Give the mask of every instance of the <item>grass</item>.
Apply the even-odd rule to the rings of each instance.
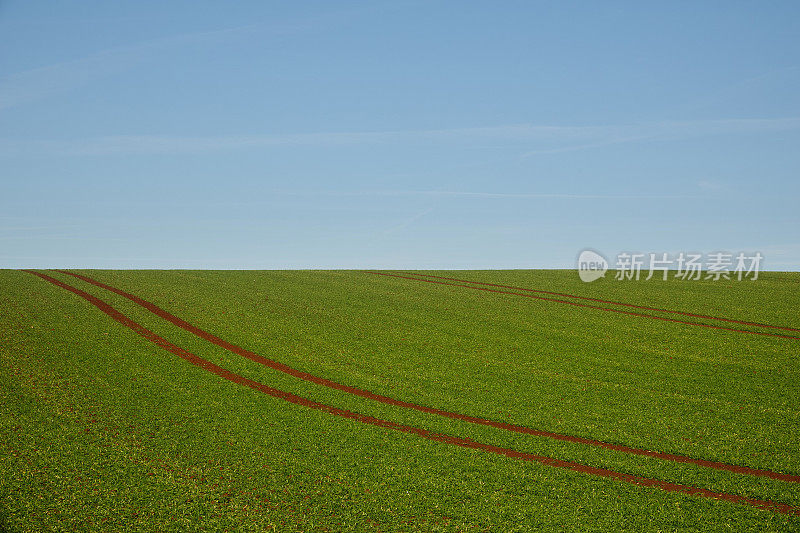
[[[120,325],[80,298],[27,273],[0,270],[0,524],[8,530],[134,530],[525,531],[537,529],[600,530],[799,530],[800,519],[738,504],[671,493],[442,444],[299,407],[234,384],[186,363]],[[319,376],[415,403],[545,430],[786,473],[800,473],[799,340],[722,331],[508,295],[348,271],[84,271],[87,275],[135,294],[232,343]],[[49,274],[100,298],[171,342],[243,376],[311,399],[372,416],[496,445],[647,477],[800,506],[800,484],[747,476],[512,433],[388,406],[293,378],[232,354],[164,321],[124,298],[66,275]],[[756,282],[657,281],[581,283],[573,271],[462,271],[431,274],[561,292],[800,328],[800,274],[764,272]]]

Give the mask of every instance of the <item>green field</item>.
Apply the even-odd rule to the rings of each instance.
[[[239,376],[310,400],[391,423],[381,427],[294,403],[233,382],[177,356],[115,320],[83,298],[27,272],[0,270],[0,531],[141,530],[412,531],[653,530],[800,530],[800,482],[633,454],[597,446],[520,433],[387,404],[305,380],[248,359],[181,328],[124,297],[63,273],[39,271],[100,299],[156,335]],[[414,275],[412,279],[351,271],[75,271],[142,298],[231,344],[321,378],[419,405],[548,432],[782,474],[800,475],[800,273],[762,273],[757,281],[613,281],[612,275],[587,285],[572,271],[429,271],[425,274],[549,291],[754,323],[748,324]],[[392,423],[543,457],[784,506],[766,510],[750,504],[665,490],[458,445],[395,429]]]

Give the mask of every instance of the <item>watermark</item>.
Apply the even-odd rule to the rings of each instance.
[[[681,252],[676,254],[662,253],[635,253],[623,252],[618,254],[616,258],[614,279],[619,281],[630,280],[649,280],[657,276],[664,280],[672,279],[691,280],[709,280],[713,281],[726,280],[757,280],[764,256],[759,252],[744,252],[732,253],[719,251],[705,254]],[[605,257],[595,250],[585,249],[578,255],[577,266],[580,279],[585,282],[591,282],[605,276],[610,264]]]
[[[581,280],[585,282],[591,282],[604,276],[608,268],[608,262],[602,255],[592,250],[584,250],[579,254],[578,261],[578,272]]]

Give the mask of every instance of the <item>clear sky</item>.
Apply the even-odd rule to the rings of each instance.
[[[0,267],[195,268],[573,268],[576,254],[587,246],[603,252],[761,251],[766,269],[800,270],[800,2],[554,2],[388,1],[360,2],[38,1],[0,0]]]

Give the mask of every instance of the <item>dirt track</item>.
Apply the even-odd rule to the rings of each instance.
[[[460,287],[488,292],[518,296],[540,300],[565,304],[578,307],[611,312],[627,315],[688,325],[748,334],[761,335],[787,339],[800,340],[800,337],[776,333],[747,330],[718,325],[694,322],[630,311],[581,303],[572,301],[540,296],[533,294],[516,292],[460,283],[452,283],[385,272],[369,271],[362,271],[365,273],[411,280],[420,282],[437,284],[456,287]]]
[[[614,471],[495,446],[463,438],[441,434],[341,409],[304,398],[254,381],[229,371],[178,346],[140,325],[99,298],[44,274],[29,270],[25,271],[66,290],[82,298],[119,323],[132,330],[144,338],[196,366],[230,381],[298,405],[323,411],[333,415],[384,428],[412,434],[435,441],[506,456],[511,458],[539,463],[545,465],[613,479],[640,486],[658,488],[662,490],[750,505],[762,509],[778,513],[800,515],[800,508],[783,503],[749,498],[733,494],[717,492],[697,487],[672,483],[656,479],[641,477]]]
[[[571,298],[634,308],[659,312],[675,314],[686,316],[727,322],[766,328],[770,328],[800,332],[800,328],[766,324],[722,317],[701,314],[690,312],[653,307],[576,295],[549,291],[538,289],[525,288],[507,285],[476,281],[418,273],[398,272],[400,274],[412,276],[424,277],[495,287]]]
[[[152,303],[132,294],[83,275],[62,270],[57,271],[69,275],[124,297],[143,307],[154,314],[191,333],[231,352],[268,367],[306,381],[386,404],[513,432],[603,448],[626,453],[732,472],[744,475],[764,477],[790,482],[800,483],[800,475],[788,474],[713,461],[704,460],[680,455],[648,450],[581,437],[539,430],[517,425],[443,410],[392,398],[323,378],[294,368],[274,360],[266,358],[239,346],[235,345],[181,319]]]

